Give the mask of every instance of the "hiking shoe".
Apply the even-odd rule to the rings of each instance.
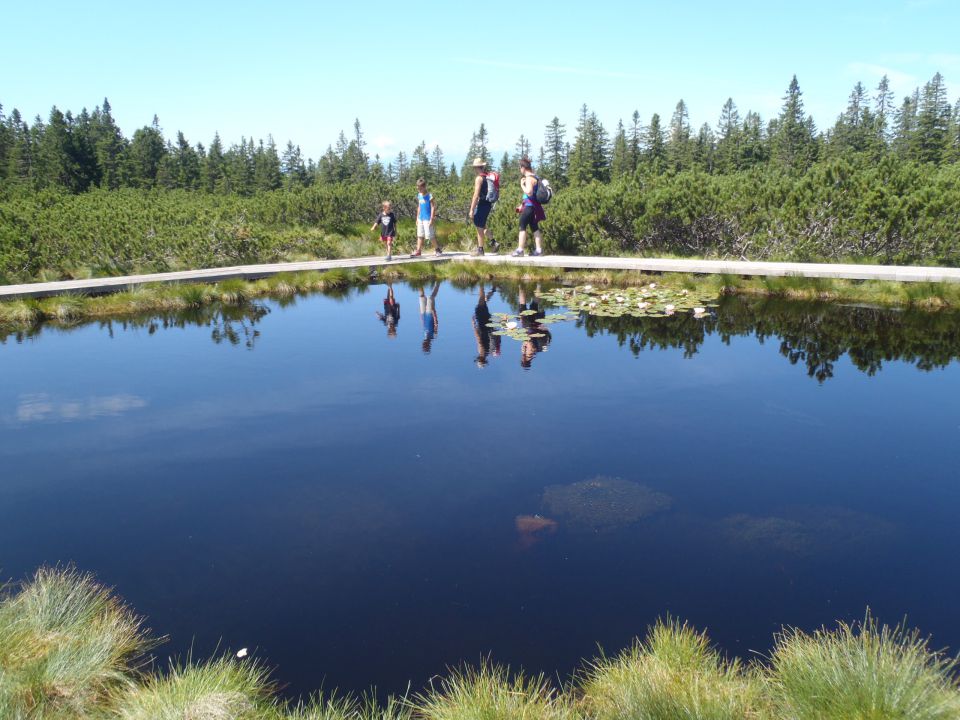
[[[513,257],[523,257],[524,255],[524,251],[520,249],[517,249],[511,253],[512,258]]]
[[[532,256],[541,256],[543,255],[543,251],[541,250],[535,250],[532,254]]]
[[[472,255],[475,256],[482,256],[485,254],[482,246],[478,246],[473,252]]]
[[[385,261],[389,262],[392,261],[392,256],[393,255],[389,254],[385,256]]]
[[[421,257],[421,252],[419,251],[415,252],[410,253],[410,258]]]
[[[500,248],[499,243],[495,240],[491,238],[489,241],[491,253],[498,253]]]
[[[440,256],[443,255],[443,251],[442,248],[438,247],[437,249],[436,247],[435,254],[436,256]]]

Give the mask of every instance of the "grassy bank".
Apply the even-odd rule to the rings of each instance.
[[[631,271],[564,271],[560,269],[457,261],[442,263],[414,263],[381,267],[373,274],[366,269],[289,273],[254,281],[237,279],[211,284],[146,285],[129,291],[93,296],[74,294],[47,298],[0,301],[0,328],[11,330],[28,328],[43,322],[71,323],[83,320],[114,318],[152,313],[181,311],[218,304],[242,305],[256,298],[289,296],[317,291],[328,291],[366,284],[372,280],[422,282],[441,279],[464,285],[490,281],[497,281],[608,285],[622,287],[643,285],[653,281],[666,287],[690,289],[702,294],[759,296],[795,299],[870,304],[880,306],[936,310],[960,307],[960,284],[942,283],[901,283],[878,281],[851,281],[789,277],[781,278],[746,278],[730,275],[695,276],[682,274],[653,275]]]
[[[960,693],[955,662],[933,650],[917,633],[881,625],[868,616],[860,623],[807,633],[790,628],[776,637],[769,657],[747,664],[726,658],[712,646],[706,634],[670,619],[658,623],[620,654],[587,661],[580,672],[559,688],[541,676],[528,676],[490,663],[453,670],[418,693],[377,704],[370,699],[329,694],[301,702],[281,701],[268,671],[260,661],[228,654],[210,660],[162,663],[148,656],[154,643],[139,617],[93,578],[70,570],[42,569],[27,583],[0,598],[0,717],[9,720],[535,720],[703,719],[708,720],[954,720],[960,716]]]

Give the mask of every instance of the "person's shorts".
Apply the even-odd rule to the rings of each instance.
[[[486,228],[488,217],[493,207],[492,203],[481,201],[476,206],[473,218],[473,222],[476,227],[482,229]]]
[[[416,224],[416,236],[418,239],[423,238],[433,241],[436,237],[435,226],[431,224],[429,220],[425,220],[417,219]]]
[[[524,206],[519,216],[519,227],[521,231],[525,231],[528,227],[535,232],[539,230],[539,223],[535,216],[536,214],[536,209],[533,205]]]
[[[381,241],[385,243],[387,242],[391,242],[391,243],[395,240],[395,236],[391,236],[381,235]]]

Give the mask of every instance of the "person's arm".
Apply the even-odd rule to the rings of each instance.
[[[480,189],[483,181],[483,176],[478,175],[475,180],[475,185],[470,207],[469,214],[472,218],[479,200]]]
[[[380,215],[378,215],[377,219],[373,225],[371,227],[371,232],[375,230],[380,223]]]
[[[431,226],[434,223],[436,212],[436,201],[434,197],[431,192],[430,208],[431,207],[430,222]]]

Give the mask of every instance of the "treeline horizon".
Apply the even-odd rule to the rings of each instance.
[[[92,189],[163,188],[247,196],[266,191],[370,180],[385,183],[409,183],[421,176],[434,183],[472,179],[469,162],[477,155],[511,178],[519,158],[526,155],[557,188],[621,179],[638,173],[659,174],[692,170],[724,175],[761,166],[772,166],[790,174],[801,174],[819,161],[841,157],[876,162],[887,156],[914,163],[938,165],[960,163],[960,98],[951,106],[943,76],[939,73],[896,105],[887,76],[871,92],[859,81],[849,95],[847,107],[830,128],[820,131],[805,110],[797,76],[790,81],[779,116],[766,122],[753,110],[742,115],[731,97],[723,106],[715,128],[706,123],[694,132],[685,101],[679,101],[668,123],[656,112],[645,124],[637,111],[610,132],[584,103],[572,133],[556,116],[546,124],[542,145],[521,134],[512,151],[494,159],[484,123],[472,134],[462,166],[447,162],[443,149],[420,143],[409,155],[402,151],[392,160],[369,154],[359,119],[354,122],[350,137],[344,131],[319,159],[304,158],[298,145],[289,140],[281,151],[270,135],[266,142],[244,137],[226,147],[217,132],[209,145],[191,144],[179,130],[174,141],[165,137],[156,116],[127,139],[115,122],[109,101],[76,115],[53,107],[46,123],[38,115],[31,126],[15,108],[7,117],[0,103],[0,184],[36,190],[59,187],[76,194]]]

